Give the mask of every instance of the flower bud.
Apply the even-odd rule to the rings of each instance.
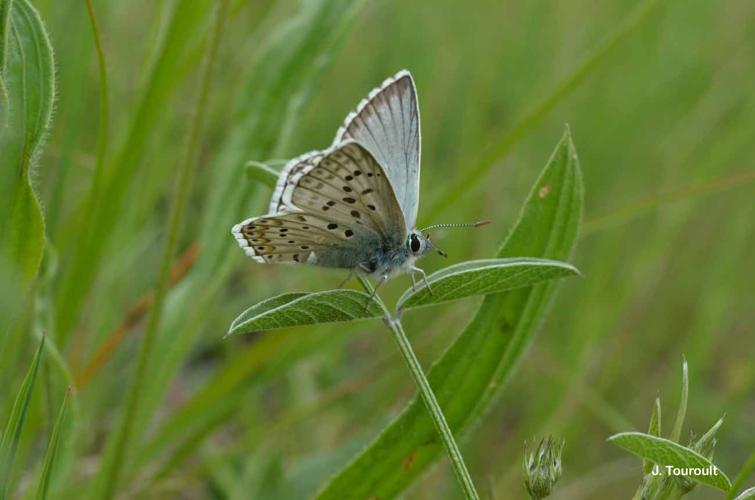
[[[561,456],[565,442],[564,440],[557,440],[550,437],[541,440],[537,448],[534,452],[529,453],[527,449],[527,443],[525,443],[524,469],[525,477],[525,485],[530,497],[534,500],[539,500],[548,496],[551,492],[555,483],[560,479],[562,471],[561,464]]]

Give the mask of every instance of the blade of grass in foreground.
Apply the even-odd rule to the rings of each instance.
[[[53,428],[47,450],[45,456],[42,473],[37,490],[37,500],[43,500],[47,497],[50,481],[52,474],[53,468],[56,462],[57,455],[63,423],[65,418],[68,402],[71,396],[71,386],[69,386],[66,392]]]
[[[45,341],[44,336],[41,341],[15,400],[8,422],[0,442],[0,500],[5,499],[10,489],[12,470],[19,441],[27,413],[38,372],[41,356]]]
[[[486,297],[477,314],[464,331],[429,372],[428,379],[452,431],[459,437],[489,407],[493,398],[504,384],[527,348],[556,290],[555,283],[545,283],[524,289]],[[416,399],[349,465],[333,477],[320,493],[318,498],[368,497],[391,498],[401,493],[442,454],[442,446],[420,400]],[[520,218],[498,253],[497,258],[526,256],[565,260],[571,255],[582,214],[582,182],[576,154],[570,135],[567,131],[529,195]]]

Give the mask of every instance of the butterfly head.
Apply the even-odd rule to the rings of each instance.
[[[415,258],[418,258],[426,254],[432,247],[431,239],[429,234],[422,234],[422,232],[414,230],[410,232],[406,240],[406,246],[409,254]]]

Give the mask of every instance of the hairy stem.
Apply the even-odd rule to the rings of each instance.
[[[451,430],[440,407],[429,383],[407,337],[399,318],[390,313],[367,279],[359,277],[360,282],[367,293],[374,296],[374,300],[379,304],[385,315],[385,323],[393,333],[396,342],[407,366],[413,376],[415,383],[449,456],[452,467],[467,499],[480,499],[466,466],[462,455],[456,443]]]

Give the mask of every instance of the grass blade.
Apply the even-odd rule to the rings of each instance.
[[[37,376],[45,340],[43,337],[35,354],[30,367],[17,394],[11,413],[0,443],[0,500],[5,499],[10,488],[12,470],[18,445],[28,410]]]
[[[71,387],[69,386],[66,392],[53,428],[47,450],[44,459],[42,473],[37,490],[37,499],[40,500],[47,498],[49,486],[52,475],[53,468],[56,462],[57,454],[68,403],[71,396]]]
[[[170,272],[189,194],[193,170],[197,162],[203,121],[208,99],[209,88],[220,39],[229,6],[229,0],[220,1],[215,13],[215,22],[208,47],[194,109],[194,117],[184,157],[178,169],[175,197],[171,205],[166,238],[155,297],[148,321],[133,382],[126,401],[126,405],[121,422],[110,441],[109,453],[101,468],[100,477],[102,487],[101,494],[104,498],[112,498],[117,490],[136,416],[140,413],[141,394],[147,381],[145,377],[160,323],[164,304],[170,281]]]

